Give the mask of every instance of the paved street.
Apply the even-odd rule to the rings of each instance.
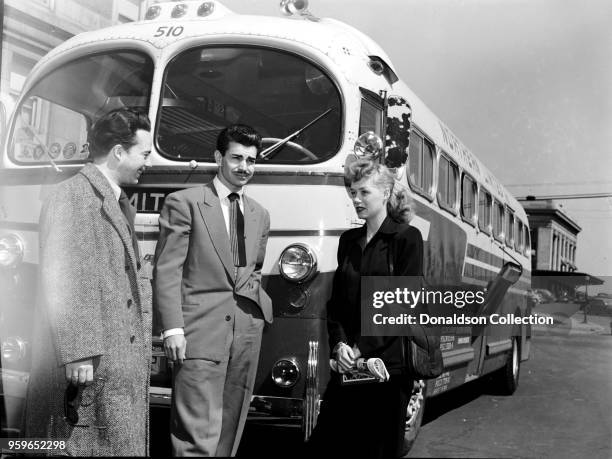
[[[410,454],[411,457],[501,457],[612,458],[612,335],[570,332],[562,328],[554,332],[537,332],[533,339],[531,359],[522,365],[520,385],[514,396],[504,397],[488,393],[485,381],[479,381],[432,400],[426,412],[426,422]],[[609,323],[610,317],[589,319],[594,323]]]
[[[568,458],[583,457],[608,459],[612,456],[612,337],[609,332],[610,317],[589,317],[589,324],[580,324],[583,316],[578,314],[552,331],[535,331],[530,361],[522,363],[520,387],[512,397],[501,396],[488,390],[486,379],[477,381],[428,401],[423,427],[409,457],[487,457]],[[239,453],[240,457],[290,457],[302,449],[299,432],[252,427],[247,429]],[[153,454],[161,456],[168,443],[161,440],[167,436],[167,431],[159,427],[153,439]]]

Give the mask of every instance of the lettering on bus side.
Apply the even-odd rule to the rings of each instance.
[[[439,120],[439,123],[444,141],[450,150],[454,152],[464,167],[468,169],[475,175],[480,175],[480,169],[474,156],[464,147],[456,136]]]
[[[126,193],[131,203],[139,213],[160,213],[163,204],[167,195],[179,189],[157,188],[127,188]]]

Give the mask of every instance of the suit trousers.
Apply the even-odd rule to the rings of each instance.
[[[235,296],[237,302],[234,309],[234,325],[227,341],[228,357],[221,361],[201,359],[186,359],[182,365],[176,367],[173,380],[173,393],[171,407],[171,441],[174,456],[234,456],[238,448],[248,413],[258,362],[264,321],[260,308],[250,300]]]

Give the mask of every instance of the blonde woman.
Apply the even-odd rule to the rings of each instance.
[[[327,305],[329,343],[339,371],[333,371],[323,401],[318,422],[309,443],[311,453],[322,452],[335,456],[353,456],[375,458],[399,456],[402,446],[407,406],[413,385],[412,379],[400,371],[402,363],[400,338],[396,336],[360,336],[360,294],[361,276],[423,276],[423,242],[419,230],[406,224],[412,216],[411,200],[405,188],[395,182],[394,176],[385,166],[365,160],[358,160],[349,166],[347,173],[353,204],[359,217],[366,221],[362,227],[346,231],[340,238],[338,250],[338,267],[335,274],[331,298]],[[381,358],[392,376],[388,382],[351,385],[341,385],[341,374],[352,368],[359,357],[368,358]]]

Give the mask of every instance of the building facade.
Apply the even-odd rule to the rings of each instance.
[[[537,271],[549,271],[572,272],[577,270],[576,262],[577,236],[581,228],[568,214],[563,211],[561,206],[550,200],[543,201],[527,200],[522,202],[529,219],[532,250],[532,270]]]
[[[49,51],[69,38],[81,32],[98,29],[120,23],[135,21],[144,16],[145,0],[3,0],[2,40],[0,74],[0,89],[2,108],[9,112],[11,103],[17,100],[27,76],[36,63]]]

